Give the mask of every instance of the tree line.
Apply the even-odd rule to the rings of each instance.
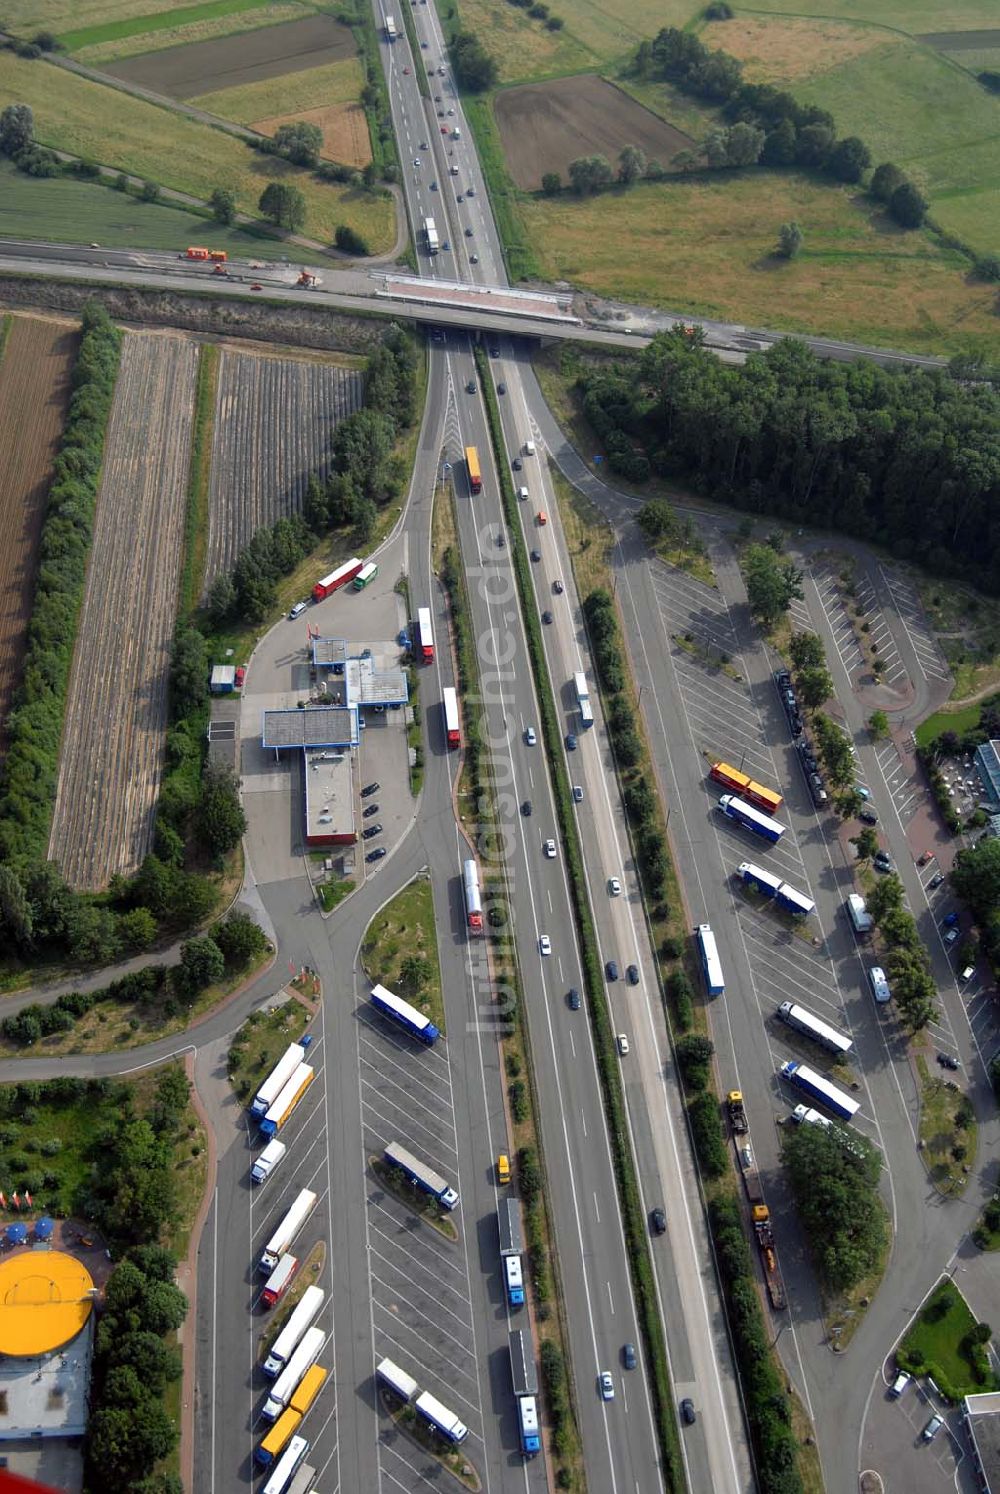
[[[773,513],[797,524],[816,522],[877,544],[940,575],[963,575],[991,594],[1000,591],[1000,531],[992,519],[1000,496],[1000,393],[988,384],[963,385],[942,370],[886,369],[866,359],[846,364],[818,358],[802,343],[786,338],[763,353],[751,353],[743,366],[723,364],[679,328],[659,335],[633,360],[585,366],[577,381],[586,415],[605,444],[613,471],[633,464],[632,454],[659,476],[688,482],[701,494],[757,514]]]

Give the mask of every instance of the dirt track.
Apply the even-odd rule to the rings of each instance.
[[[634,101],[624,92],[595,75],[583,75],[501,91],[495,99],[495,112],[509,171],[517,185],[525,190],[539,190],[545,172],[565,173],[569,164],[580,157],[602,153],[614,167],[620,152],[627,144],[635,145],[666,168],[678,151],[692,146],[691,139]]]
[[[256,356],[224,348],[221,354],[211,462],[209,534],[205,581],[206,589],[217,575],[232,568],[240,549],[259,528],[300,510],[308,477],[315,471],[322,480],[327,475],[330,440],[336,424],[361,407],[362,374],[327,362]]]
[[[352,32],[329,17],[318,15],[309,18],[261,28],[233,37],[226,37],[160,50],[104,66],[101,71],[168,96],[182,100],[315,67],[357,54]]]
[[[169,655],[177,602],[198,350],[194,341],[157,334],[130,333],[126,336],[110,424],[83,609],[72,671],[49,856],[59,862],[70,885],[83,891],[104,888],[113,873],[134,873],[150,847],[154,809],[162,775]]]
[[[36,555],[52,464],[62,432],[70,389],[69,381],[78,341],[78,330],[61,322],[14,316],[4,352],[0,358],[0,610],[0,746],[11,696],[19,681],[22,656],[33,599]]]

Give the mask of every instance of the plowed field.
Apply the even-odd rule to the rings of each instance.
[[[78,339],[77,329],[59,323],[14,316],[4,352],[0,358],[0,748],[3,741],[3,725],[20,673],[21,660],[32,603],[36,554],[53,459],[63,427],[69,392],[69,380]]]
[[[306,484],[313,471],[322,479],[327,475],[331,435],[339,422],[360,408],[363,390],[360,373],[329,363],[252,355],[224,348],[221,355],[211,461],[209,534],[205,584],[207,589],[216,576],[232,567],[241,548],[257,530],[301,509]]]
[[[73,665],[49,856],[60,863],[68,883],[79,890],[96,890],[105,887],[113,873],[134,873],[150,847],[154,809],[162,774],[170,642],[174,625],[181,558],[197,361],[195,343],[169,336],[129,333],[126,338],[111,417],[82,616]]]

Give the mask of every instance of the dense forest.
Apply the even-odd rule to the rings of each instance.
[[[866,359],[844,364],[818,358],[804,345],[788,338],[737,366],[724,364],[679,328],[659,335],[634,360],[586,367],[578,378],[587,416],[607,446],[610,466],[639,483],[652,472],[688,483],[701,494],[751,512],[832,528],[881,545],[937,574],[960,574],[993,594],[1000,590],[1000,393],[989,384],[963,384],[942,371],[888,370]]]

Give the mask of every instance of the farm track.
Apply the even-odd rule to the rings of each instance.
[[[209,530],[205,583],[206,590],[217,576],[232,568],[240,551],[258,529],[301,510],[308,477],[315,472],[322,482],[327,477],[332,433],[337,424],[362,406],[363,386],[361,373],[322,362],[260,356],[222,349],[211,455]]]
[[[49,857],[59,862],[69,885],[81,890],[101,890],[115,873],[132,874],[151,846],[155,805],[162,776],[170,645],[174,626],[182,553],[198,351],[194,341],[155,334],[127,333],[112,411],[83,608],[72,672]]]
[[[22,658],[33,601],[36,557],[53,461],[64,426],[70,390],[70,380],[79,337],[76,326],[15,315],[0,364],[0,582],[0,748],[3,742],[3,727],[20,675]]]

